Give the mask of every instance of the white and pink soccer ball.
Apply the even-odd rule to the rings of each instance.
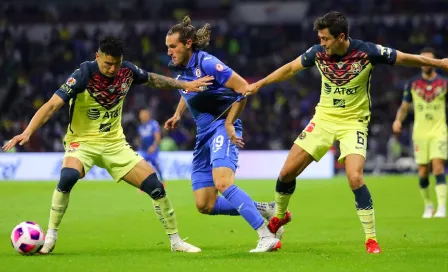
[[[12,245],[17,252],[23,255],[33,255],[40,251],[44,244],[45,235],[41,227],[37,224],[33,222],[27,221],[28,222],[23,222],[17,225],[13,230],[11,234],[11,241]]]

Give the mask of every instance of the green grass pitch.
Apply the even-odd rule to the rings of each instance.
[[[343,177],[326,180],[300,180],[290,206],[294,219],[286,228],[282,249],[274,253],[248,254],[249,250],[256,246],[257,234],[239,217],[201,215],[196,211],[189,181],[168,182],[167,189],[176,210],[181,236],[203,249],[201,254],[170,253],[169,242],[153,211],[150,198],[125,183],[80,181],[73,189],[68,210],[60,228],[58,243],[53,255],[47,256],[21,256],[14,251],[10,244],[10,232],[17,223],[28,220],[35,221],[46,229],[52,193],[57,182],[0,182],[0,271],[83,271],[136,271],[317,271],[408,271],[448,271],[448,219],[421,219],[422,207],[417,178],[413,176],[387,176],[383,177],[367,177],[366,180],[372,194],[376,211],[377,233],[383,253],[379,255],[369,255],[365,253],[363,231],[354,207],[354,197]],[[268,201],[273,200],[274,181],[261,181],[237,181],[255,200]]]

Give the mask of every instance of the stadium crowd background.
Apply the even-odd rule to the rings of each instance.
[[[126,59],[149,71],[169,75],[167,64],[170,58],[166,55],[165,36],[168,28],[186,14],[191,16],[195,24],[209,21],[212,25],[212,39],[208,51],[218,57],[251,83],[298,56],[318,41],[316,33],[312,29],[312,23],[315,17],[331,10],[340,10],[349,16],[351,24],[350,37],[370,41],[407,52],[418,53],[423,47],[430,46],[436,49],[439,57],[447,57],[448,29],[448,16],[439,13],[448,10],[448,0],[389,0],[374,0],[304,1],[307,10],[300,12],[301,19],[296,22],[244,22],[235,11],[235,7],[252,1],[159,0],[117,1],[88,1],[84,0],[70,1],[44,0],[45,4],[22,0],[12,1],[6,0],[0,3],[0,134],[0,142],[4,142],[23,130],[35,112],[83,61],[93,60],[99,38],[110,31],[110,24],[123,24],[118,34],[124,39],[127,47]],[[290,81],[267,87],[257,96],[251,97],[243,114],[245,149],[289,149],[294,140],[313,115],[320,93],[320,73],[314,68],[298,74]],[[368,146],[368,160],[374,160],[379,157],[392,162],[400,156],[412,156],[411,134],[412,114],[408,117],[404,132],[397,141],[392,135],[391,126],[402,97],[402,90],[407,78],[419,73],[419,69],[380,66],[375,69],[372,79],[372,116]],[[161,125],[173,114],[180,96],[176,91],[153,90],[144,86],[134,86],[125,100],[123,124],[129,143],[135,145],[138,108],[148,107]],[[46,125],[33,136],[29,145],[18,147],[17,151],[63,151],[62,140],[68,121],[68,111],[65,107]],[[195,125],[189,113],[183,118],[181,128],[174,132],[163,132],[166,150],[192,150],[195,139]],[[36,38],[35,27],[43,25],[51,26],[50,35]],[[87,24],[96,24],[95,30],[88,29]],[[136,21],[145,22],[137,27]],[[275,2],[265,7],[275,7]]]

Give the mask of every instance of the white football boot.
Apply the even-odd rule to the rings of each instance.
[[[259,239],[257,246],[255,249],[250,250],[250,253],[255,253],[270,252],[275,251],[281,248],[281,242],[278,238],[272,237],[263,237]]]
[[[446,216],[446,207],[444,206],[439,206],[436,212],[433,216],[435,218],[445,218]]]
[[[171,251],[176,252],[196,253],[197,253],[201,252],[201,249],[193,245],[186,242],[185,241],[186,239],[176,242],[171,244]]]
[[[42,254],[48,254],[52,252],[54,250],[56,242],[58,238],[58,235],[57,230],[48,229],[47,234],[46,233],[44,245],[40,251],[39,253]]]
[[[434,211],[434,209],[432,205],[426,205],[422,217],[423,218],[427,219],[428,218],[432,218]]]

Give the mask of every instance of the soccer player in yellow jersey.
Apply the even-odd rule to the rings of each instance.
[[[363,168],[365,163],[368,127],[371,113],[370,90],[370,80],[372,72],[374,66],[382,63],[392,65],[419,66],[435,66],[447,68],[448,60],[439,60],[417,55],[412,55],[379,45],[349,38],[349,27],[345,16],[338,12],[333,11],[317,19],[314,24],[314,28],[318,33],[320,44],[313,46],[296,59],[278,69],[266,77],[250,85],[246,95],[257,93],[261,87],[290,78],[303,69],[316,65],[322,77],[322,84],[320,100],[317,106],[315,115],[306,128],[302,131],[293,145],[277,180],[275,197],[276,203],[276,215],[270,220],[269,229],[274,233],[283,225],[291,221],[291,214],[287,209],[290,198],[295,189],[297,176],[313,161],[319,161],[329,149],[335,141],[340,141],[341,154],[339,161],[344,163],[349,184],[354,194],[357,211],[366,235],[365,245],[368,253],[381,253],[380,249],[376,239],[374,211],[371,196],[363,178]]]
[[[410,80],[405,87],[402,103],[397,113],[396,119],[393,124],[393,131],[397,134],[401,133],[402,121],[406,118],[410,104],[414,103],[414,115],[413,140],[416,164],[418,164],[418,174],[420,182],[421,191],[425,207],[422,218],[428,218],[435,217],[442,218],[446,217],[446,197],[445,162],[447,158],[447,140],[446,105],[447,79],[437,74],[436,70],[432,67],[424,66],[420,75]],[[436,213],[433,215],[434,211],[433,204],[430,198],[429,187],[429,163],[432,162],[432,170],[436,180],[436,190],[438,206]],[[435,53],[433,49],[429,48],[422,49],[421,55],[430,58],[435,58]]]
[[[59,181],[53,195],[48,229],[44,245],[40,252],[47,255],[54,249],[60,224],[69,202],[70,191],[78,180],[83,177],[94,165],[105,168],[116,181],[123,180],[147,193],[152,199],[157,216],[170,238],[172,251],[195,252],[200,252],[200,249],[182,240],[178,235],[177,224],[174,210],[162,184],[158,179],[153,169],[141,156],[134,152],[126,141],[121,124],[123,101],[132,84],[141,84],[145,83],[154,88],[169,89],[187,89],[193,91],[201,91],[213,77],[206,77],[190,82],[183,82],[142,70],[132,63],[123,60],[124,47],[123,43],[119,38],[112,36],[107,36],[100,41],[99,48],[96,54],[96,60],[82,63],[79,69],[75,70],[67,80],[45,104],[38,110],[23,133],[14,137],[3,148],[8,150],[18,143],[22,145],[29,141],[30,136],[51,118],[53,114],[63,106],[66,102],[70,103],[70,121],[64,143],[66,151]]]

